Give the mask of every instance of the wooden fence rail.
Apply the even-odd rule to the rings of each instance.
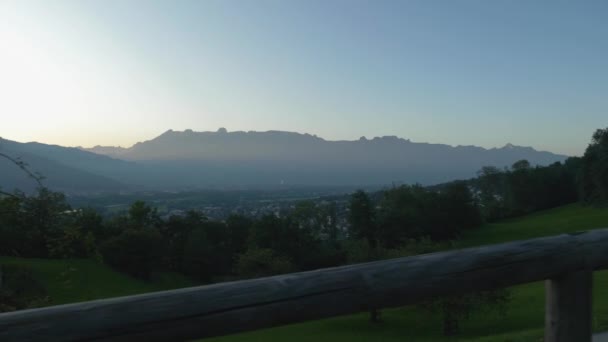
[[[545,330],[546,341],[556,342],[567,341],[585,342],[591,340],[591,277],[593,269],[608,268],[608,229],[601,229],[583,233],[563,235],[359,264],[277,276],[115,298],[0,314],[0,341],[144,340],[149,341],[173,341],[222,335],[359,312],[373,308],[396,307],[416,303],[432,297],[461,294],[473,291],[495,289],[547,279],[546,325]]]

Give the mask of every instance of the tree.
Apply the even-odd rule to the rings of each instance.
[[[21,212],[22,197],[16,196],[6,196],[4,197],[0,197],[0,255],[11,255],[20,256],[28,247],[29,241],[27,232],[21,229],[23,220]]]
[[[80,257],[86,255],[87,245],[91,240],[89,236],[82,233],[75,219],[75,213],[67,202],[64,194],[50,190],[42,184],[43,177],[39,174],[30,170],[27,164],[18,158],[14,158],[1,152],[0,157],[8,160],[21,170],[35,182],[38,187],[34,195],[27,195],[16,190],[13,194],[0,191],[0,240],[6,243],[0,243],[0,254],[34,257]]]
[[[213,275],[228,274],[232,268],[234,260],[234,255],[230,254],[230,236],[226,224],[218,221],[206,221],[202,227],[209,242],[209,250],[211,254],[211,271]]]
[[[523,159],[516,162],[512,165],[512,169],[516,171],[521,170],[525,170],[530,169],[531,166],[528,160]]]
[[[247,249],[247,242],[249,238],[249,233],[254,222],[249,218],[241,215],[230,215],[226,221],[226,225],[229,238],[229,244],[230,254],[235,255],[245,252]]]
[[[88,251],[87,240],[80,229],[73,225],[68,225],[70,226],[63,227],[59,236],[48,239],[47,243],[49,257],[54,258],[80,258],[87,257]]]
[[[273,215],[265,215],[253,223],[249,236],[249,240],[248,244],[249,248],[271,249],[279,255],[286,257],[292,261],[295,268],[299,270],[304,270],[316,268],[316,256],[319,250],[319,239],[315,238],[308,229],[303,229],[300,225],[300,221],[289,216],[283,218],[279,218]]]
[[[484,166],[477,174],[478,176],[474,183],[475,186],[478,192],[479,201],[483,217],[488,221],[494,221],[503,218],[507,216],[505,205],[506,192],[505,187],[505,172],[493,166]]]
[[[208,281],[220,275],[228,275],[232,268],[235,255],[230,252],[231,244],[229,232],[225,223],[205,220],[197,225],[194,229],[190,230],[184,245],[183,254],[182,268],[186,274],[193,276],[202,280]]]
[[[213,257],[211,244],[204,228],[202,227],[198,227],[190,232],[185,242],[185,245],[183,251],[182,264],[181,268],[185,274],[201,280],[208,281],[213,277],[214,273]]]
[[[458,181],[449,183],[435,189],[425,188],[419,185],[409,186],[405,185],[386,190],[380,204],[380,208],[378,216],[379,236],[379,242],[383,248],[397,248],[410,239],[420,239],[424,237],[428,237],[435,241],[449,240],[457,237],[464,230],[474,228],[480,225],[481,219],[479,208],[477,202],[471,192],[467,183]]]
[[[317,206],[315,202],[308,200],[299,201],[295,204],[295,208],[289,215],[290,222],[299,228],[314,236],[319,236],[324,226],[325,221],[322,213]]]
[[[349,208],[350,236],[356,239],[364,239],[370,248],[368,258],[373,259],[378,247],[378,233],[375,221],[375,209],[368,195],[362,190],[358,190],[351,196]],[[380,312],[375,308],[370,308],[370,321],[376,323],[380,321]]]
[[[50,299],[44,285],[39,282],[33,275],[29,268],[19,265],[3,265],[0,269],[0,313],[17,310],[44,306],[49,304]]]
[[[130,207],[128,212],[128,216],[130,223],[131,228],[136,229],[141,229],[148,228],[154,226],[158,226],[160,222],[156,208],[151,207],[142,201],[135,201]]]
[[[476,292],[464,295],[446,297],[434,299],[418,305],[424,310],[434,313],[439,313],[442,317],[442,331],[444,336],[453,336],[459,332],[460,321],[468,319],[473,312],[496,311],[501,315],[505,315],[508,302],[510,298],[510,292],[506,289],[501,289],[497,290]]]
[[[441,222],[437,222],[434,231],[429,236],[436,241],[453,239],[466,230],[475,228],[481,225],[482,221],[480,210],[478,204],[475,200],[466,182],[462,181],[457,181],[449,184],[438,194],[437,199],[439,206],[435,217],[441,220]]]
[[[35,196],[26,196],[21,199],[19,203],[19,223],[15,228],[19,229],[18,235],[14,241],[16,247],[18,247],[20,255],[31,257],[48,257],[49,253],[48,244],[49,240],[59,237],[62,233],[62,229],[69,224],[72,218],[70,214],[72,208],[67,204],[64,194],[53,192],[45,188],[40,188]]]
[[[448,296],[430,299],[417,305],[418,308],[424,311],[432,313],[439,313],[441,317],[442,331],[444,336],[452,336],[458,333],[461,321],[468,319],[471,314],[475,313],[495,311],[502,315],[506,315],[507,305],[511,297],[509,290],[504,288],[494,290],[473,292],[455,296]],[[411,240],[398,249],[385,252],[388,257],[402,257],[441,251],[451,247],[448,242],[437,243],[427,239],[422,239],[417,241]]]
[[[338,217],[337,206],[335,202],[331,202],[322,206],[321,208],[325,223],[322,228],[322,232],[327,238],[330,244],[337,244],[339,232],[338,227]]]
[[[386,248],[395,248],[399,246],[408,239],[422,237],[425,233],[424,223],[422,221],[423,211],[428,210],[429,204],[429,195],[425,189],[418,185],[410,186],[405,185],[398,187],[394,187],[385,191],[380,204],[377,221],[379,228],[379,241],[381,245]]]
[[[202,213],[192,210],[187,211],[185,216],[181,216],[171,215],[168,219],[162,226],[160,232],[167,244],[167,253],[164,262],[169,269],[184,272],[184,256],[192,231],[202,229],[203,225],[207,220],[207,219]]]
[[[101,239],[107,235],[102,216],[93,208],[81,208],[73,212],[74,224],[85,234],[91,233],[97,239]]]
[[[283,223],[287,236],[292,236],[292,240],[297,242],[297,244],[291,244],[297,253],[284,254],[293,259],[295,264],[301,270],[314,269],[335,266],[344,261],[344,254],[339,248],[337,240],[337,224],[335,204],[329,203],[316,203],[312,201],[301,201],[295,204],[294,210],[283,218]]]
[[[29,177],[35,182],[39,189],[46,188],[41,181],[45,178],[37,172],[31,171],[27,163],[20,159],[21,158],[16,158],[4,153],[0,152],[0,158],[6,159],[20,169]],[[20,197],[22,198],[26,196],[22,193],[11,193],[0,190],[0,195],[10,197]]]
[[[68,219],[64,221],[58,233],[47,239],[47,246],[49,250],[49,256],[59,258],[83,258],[88,257],[101,260],[101,256],[98,249],[97,242],[101,238],[105,236],[103,218],[93,209],[87,207],[82,209],[72,210],[64,214]]]
[[[581,189],[583,200],[589,203],[604,203],[608,202],[608,128],[604,129],[599,129],[593,134],[591,142],[588,146],[582,158],[581,183]]]
[[[368,243],[372,251],[378,244],[378,234],[375,223],[375,209],[368,195],[363,190],[359,190],[352,194],[351,197],[349,207],[349,217],[348,217],[350,225],[349,232],[350,237],[357,239],[365,239]]]
[[[274,251],[270,249],[251,248],[237,257],[236,266],[236,272],[238,276],[245,278],[255,278],[287,273],[294,271],[294,267],[290,260],[283,256],[277,255]]]
[[[534,203],[535,199],[539,194],[535,193],[537,186],[535,183],[536,179],[535,178],[536,170],[530,168],[529,163],[525,160],[521,160],[513,164],[512,171],[505,173],[506,181],[505,201],[506,216],[517,216],[526,214],[535,210]]]
[[[111,238],[101,244],[100,251],[104,261],[109,265],[119,270],[140,278],[148,279],[153,271],[159,267],[163,253],[164,245],[162,237],[158,231],[152,230],[147,230],[127,229],[117,236]]]

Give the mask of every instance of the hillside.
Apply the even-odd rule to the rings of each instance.
[[[57,305],[90,300],[129,295],[148,292],[165,290],[182,287],[193,286],[194,284],[181,275],[172,273],[156,274],[149,283],[115,271],[108,267],[93,260],[75,259],[60,260],[56,259],[30,259],[0,256],[0,265],[16,265],[30,269],[35,279],[44,286],[51,300],[51,305]]]
[[[512,299],[507,307],[507,316],[503,318],[494,313],[481,312],[476,314],[462,324],[462,332],[457,338],[444,338],[440,333],[441,324],[438,315],[423,314],[410,308],[383,310],[383,323],[375,325],[368,322],[368,314],[362,314],[299,324],[254,332],[217,338],[205,341],[224,342],[261,341],[353,341],[455,341],[498,342],[514,341],[521,342],[537,342],[542,339],[544,319],[544,283],[539,282],[512,287]],[[570,205],[523,217],[487,225],[469,233],[459,243],[459,247],[465,247],[510,241],[577,231],[608,227],[608,209]],[[594,272],[594,290],[593,325],[594,331],[608,331],[608,271]]]
[[[31,169],[46,177],[45,184],[52,189],[65,192],[69,194],[144,190],[173,191],[216,188],[260,189],[275,186],[339,186],[352,188],[407,183],[434,184],[473,177],[482,166],[490,165],[500,167],[509,166],[517,160],[526,159],[533,165],[545,165],[565,160],[566,156],[537,151],[532,148],[507,145],[501,148],[486,149],[472,146],[453,146],[438,144],[418,143],[395,137],[362,138],[355,141],[328,141],[313,135],[279,131],[259,132],[195,132],[188,130],[183,132],[169,131],[151,140],[136,144],[129,148],[95,146],[90,149],[74,148],[38,143],[21,143],[0,138],[0,150],[13,157],[19,157],[30,165]],[[35,186],[5,159],[0,164],[0,187],[10,191],[16,188],[28,191]]]
[[[384,310],[382,324],[369,324],[367,313],[287,326],[273,329],[212,339],[217,342],[244,341],[371,341],[375,340],[390,341],[453,341],[457,340],[482,342],[497,341],[538,341],[543,332],[544,306],[544,284],[540,282],[512,287],[512,298],[507,310],[507,316],[503,318],[494,313],[478,313],[462,324],[462,334],[456,339],[445,339],[440,334],[440,323],[438,315],[422,314],[412,308]],[[0,257],[0,263],[15,263],[28,266],[45,286],[56,304],[145,292],[191,285],[185,278],[175,275],[163,275],[150,284],[121,274],[91,260],[52,260],[24,259]],[[459,243],[459,247],[496,243],[562,233],[608,227],[608,209],[570,205],[523,217],[487,225],[468,233]],[[608,330],[608,271],[594,273],[594,331]]]
[[[566,156],[534,150],[530,147],[521,147],[508,144],[501,148],[486,149],[473,146],[452,146],[441,144],[419,143],[393,136],[376,137],[372,139],[362,138],[352,141],[329,141],[313,135],[279,131],[256,132],[230,131],[221,129],[216,132],[168,131],[153,139],[138,143],[129,148],[104,147],[98,146],[87,150],[136,162],[150,170],[162,170],[163,175],[171,175],[171,186],[183,186],[236,185],[242,186],[283,184],[292,185],[334,185],[347,186],[384,185],[396,183],[417,183],[428,185],[458,179],[471,178],[483,166],[492,165],[500,168],[512,165],[516,160],[527,159],[533,165],[545,165],[565,160]],[[157,184],[169,184],[167,178],[158,178]],[[150,174],[151,179],[158,176]]]
[[[38,173],[44,177],[43,183],[52,190],[70,193],[116,192],[130,188],[118,180],[96,173],[97,165],[105,164],[103,160],[109,158],[88,153],[83,154],[72,151],[63,152],[61,147],[50,149],[37,149],[38,146],[23,146],[17,143],[0,140],[0,150],[14,158],[18,158],[28,164],[28,168],[33,172]],[[29,192],[35,189],[36,183],[14,164],[4,158],[0,158],[0,187],[6,191],[12,191],[16,189]],[[48,145],[41,145],[45,147],[51,147]],[[87,161],[88,156],[91,160]]]
[[[92,193],[129,191],[143,188],[143,183],[137,179],[145,179],[145,170],[137,164],[86,151],[80,149],[32,142],[28,143],[22,143],[0,138],[0,151],[14,158],[18,158],[28,164],[28,168],[44,177],[44,185],[53,190],[64,192],[68,194],[88,194]],[[30,191],[35,188],[36,184],[14,165],[4,158],[0,158],[0,188],[10,191],[17,189],[24,191]]]
[[[283,131],[249,132],[239,131],[229,132],[223,128],[215,132],[176,131],[170,130],[153,139],[138,143],[129,148],[97,146],[87,150],[92,152],[116,156],[126,160],[275,160],[312,162],[341,162],[354,163],[363,161],[372,162],[405,162],[422,165],[435,163],[446,156],[452,162],[460,160],[462,164],[472,162],[486,162],[481,165],[509,166],[513,158],[527,159],[533,164],[547,164],[558,160],[562,160],[566,157],[548,152],[537,151],[530,147],[524,147],[507,144],[501,148],[486,149],[474,146],[453,146],[442,144],[420,143],[393,136],[386,136],[369,139],[363,137],[353,141],[336,141],[326,140],[315,135]]]

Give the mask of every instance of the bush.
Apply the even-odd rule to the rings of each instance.
[[[48,239],[47,246],[49,253],[49,257],[54,258],[82,258],[95,255],[90,255],[91,251],[95,249],[94,244],[94,238],[91,232],[85,236],[78,227],[68,226],[61,230],[57,237]]]
[[[0,312],[5,312],[43,306],[48,304],[50,300],[45,289],[42,284],[33,277],[29,269],[21,266],[10,265],[8,266],[0,266],[0,282],[2,285],[0,288]]]
[[[238,256],[236,264],[236,272],[240,277],[249,278],[254,278],[292,272],[294,268],[291,262],[288,258],[276,255],[274,251],[270,249],[250,248],[247,252]]]
[[[508,289],[498,289],[490,291],[482,291],[456,296],[452,296],[433,299],[419,305],[423,310],[433,313],[439,313],[442,317],[442,330],[444,336],[453,336],[459,332],[459,324],[462,320],[466,320],[474,312],[484,312],[495,311],[503,316],[506,314],[507,304],[511,296]]]
[[[109,239],[100,246],[100,252],[104,262],[116,269],[127,273],[136,277],[148,279],[152,271],[157,267],[161,260],[163,253],[163,240],[159,232],[147,229],[141,230],[137,230],[129,229],[117,236]]]

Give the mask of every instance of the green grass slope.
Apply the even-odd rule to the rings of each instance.
[[[312,342],[325,341],[458,341],[497,342],[542,341],[544,318],[544,283],[538,282],[511,288],[512,298],[508,305],[507,314],[504,318],[492,312],[483,312],[475,314],[461,324],[461,332],[457,337],[447,338],[441,336],[440,317],[422,312],[410,307],[398,309],[384,310],[382,324],[369,324],[367,314],[361,314],[298,324],[253,332],[216,338],[209,341],[218,342],[265,341],[308,341]],[[608,209],[569,205],[523,217],[486,225],[477,230],[468,232],[458,243],[458,247],[469,247],[531,238],[608,227]],[[593,326],[595,331],[608,330],[608,271],[594,272],[594,297]]]
[[[477,313],[461,324],[461,333],[457,337],[445,338],[441,335],[440,317],[408,307],[383,311],[383,322],[379,324],[370,324],[366,313],[285,326],[277,328],[211,339],[215,342],[264,341],[333,341],[475,341],[479,342],[510,341],[542,341],[544,310],[544,285],[540,282],[513,287],[506,317],[490,312]],[[52,299],[51,304],[60,304],[190,286],[194,284],[178,274],[163,274],[154,276],[151,282],[142,281],[114,271],[106,266],[91,260],[53,260],[0,257],[0,264],[17,264],[30,268],[33,274],[46,288]],[[570,205],[523,217],[486,225],[474,231],[468,232],[458,243],[458,247],[468,247],[599,228],[608,227],[608,209]],[[608,330],[608,272],[594,272],[594,297],[593,326],[596,331]]]
[[[475,230],[467,232],[459,242],[459,246],[465,247],[506,242],[516,240],[522,240],[545,236],[602,228],[608,228],[608,208],[582,206],[577,204],[574,204],[565,206],[535,213],[527,216],[501,221],[497,223],[489,224]]]
[[[44,286],[51,300],[50,304],[55,305],[142,293],[190,286],[194,284],[180,274],[167,273],[154,275],[149,282],[137,279],[115,271],[105,265],[92,260],[82,259],[51,260],[47,259],[29,259],[9,257],[0,257],[0,265],[15,265],[22,266],[31,270],[32,276]]]

